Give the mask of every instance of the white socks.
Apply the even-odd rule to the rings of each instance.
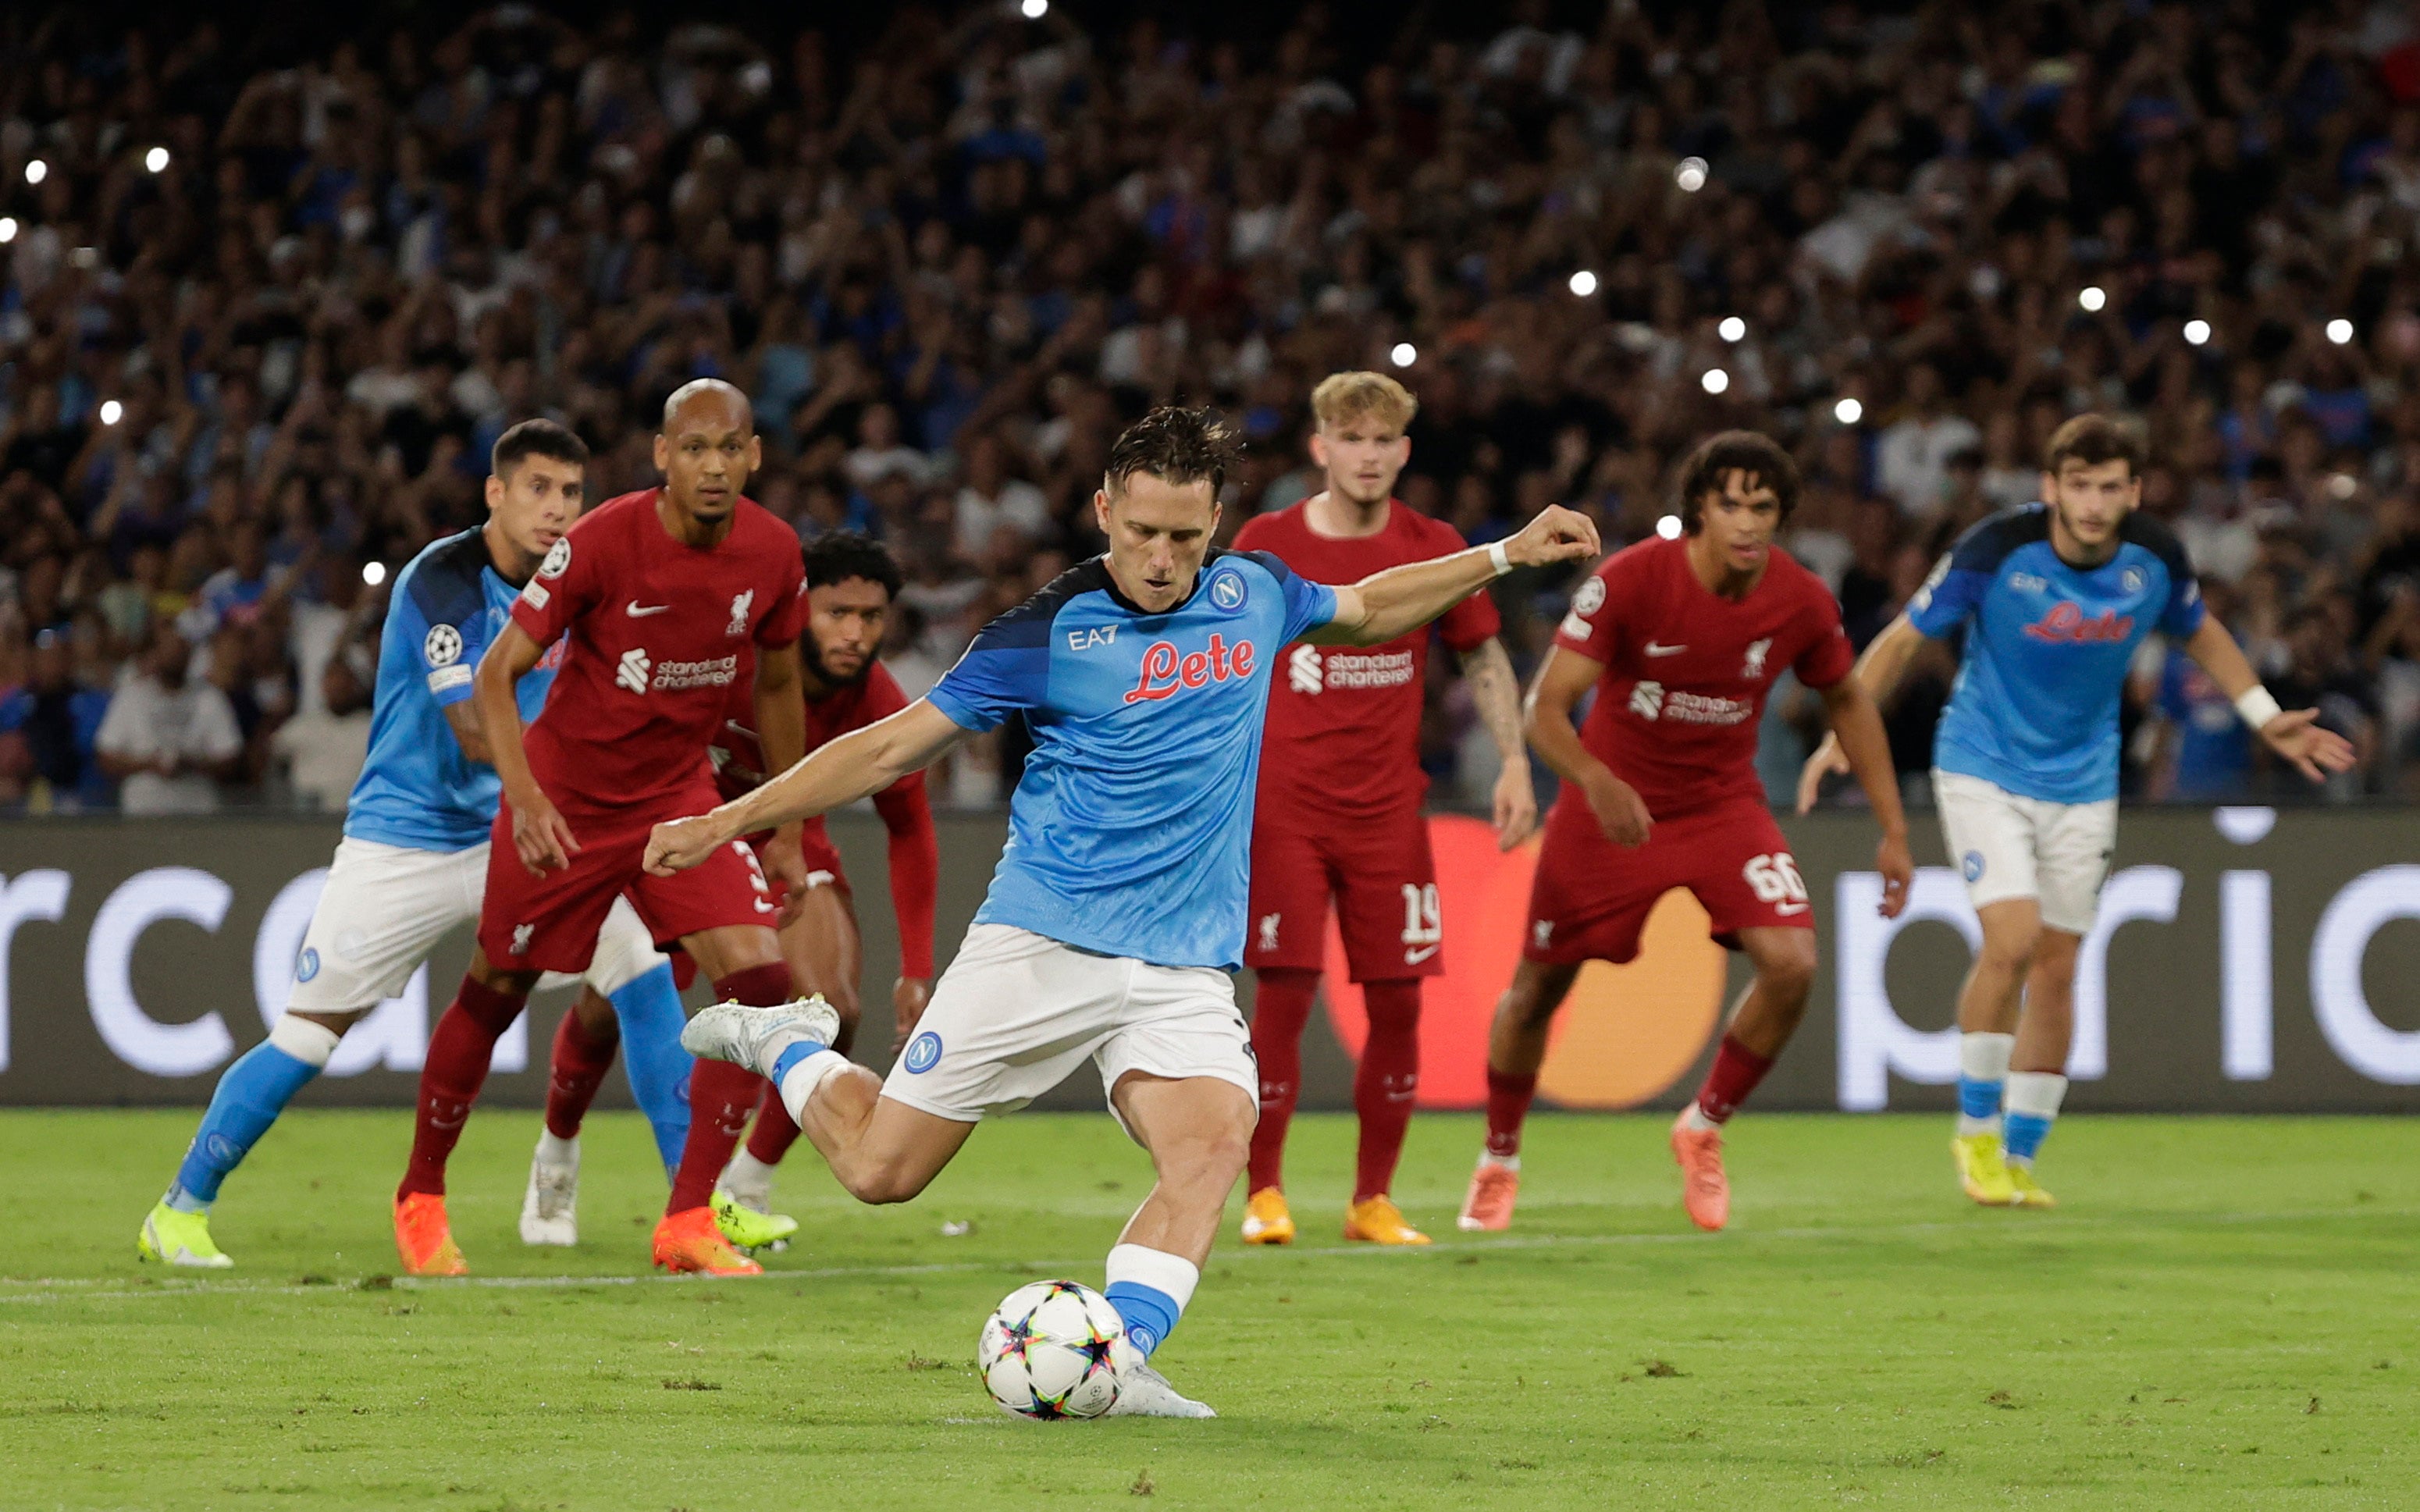
[[[778,1080],[778,1088],[785,1107],[794,1120],[804,1126],[805,1110],[811,1098],[826,1078],[851,1064],[847,1057],[827,1047],[815,1051],[790,1067]]]
[[[2013,1072],[2007,1077],[2006,1103],[2009,1113],[2053,1120],[2058,1114],[2070,1081],[2065,1075],[2052,1072]]]
[[[1966,1032],[1960,1039],[1960,1111],[1957,1123],[1959,1136],[2000,1132],[2002,1091],[2013,1050],[2014,1035],[2006,1033]]]
[[[314,1068],[324,1070],[340,1040],[338,1032],[290,1012],[281,1014],[272,1026],[267,1038],[269,1042],[282,1052]]]
[[[760,1161],[742,1145],[723,1172],[718,1185],[746,1206],[761,1207],[768,1202],[774,1167]]]
[[[568,1139],[560,1138],[548,1130],[542,1130],[535,1153],[538,1163],[552,1167],[577,1169],[579,1163],[579,1141],[576,1135]]]

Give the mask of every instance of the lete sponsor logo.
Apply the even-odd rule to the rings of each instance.
[[[2134,622],[2133,616],[2122,616],[2109,609],[2088,618],[2078,604],[2064,600],[2052,607],[2042,619],[2024,628],[2029,638],[2055,643],[2083,644],[2121,642],[2131,635]]]
[[[1183,690],[1198,688],[1211,683],[1249,677],[1256,664],[1256,648],[1249,640],[1228,644],[1219,634],[1210,635],[1206,650],[1183,654],[1173,642],[1165,640],[1153,642],[1142,655],[1138,685],[1123,696],[1126,704],[1165,700]]]

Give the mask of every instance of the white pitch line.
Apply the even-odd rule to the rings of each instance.
[[[1976,1219],[1865,1227],[1830,1227],[1734,1231],[1718,1239],[1692,1232],[1546,1235],[1457,1241],[1432,1246],[1335,1245],[1281,1249],[1274,1257],[1391,1257],[1404,1258],[1476,1256],[1497,1251],[1834,1239],[1856,1241],[1981,1231]],[[0,1286],[37,1288],[14,1294],[0,1290],[0,1304],[236,1295],[266,1296],[323,1294],[388,1289],[349,1281],[303,1284],[178,1277],[136,1289],[85,1289],[120,1284],[114,1277],[0,1279]],[[1098,1262],[1094,1260],[1002,1260],[836,1267],[766,1272],[765,1282],[863,1279],[952,1273],[1074,1272]],[[392,1277],[393,1289],[429,1292],[458,1288],[551,1289],[659,1284],[705,1285],[711,1277],[625,1273],[584,1276]],[[2403,1218],[2420,1216],[2420,1208],[2366,1206],[2290,1211],[2244,1211],[2168,1215],[2185,1223],[2303,1222],[2349,1216]],[[2157,1215],[2066,1215],[2050,1231],[2157,1222]]]

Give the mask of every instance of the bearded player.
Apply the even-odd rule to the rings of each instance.
[[[1960,993],[1960,1110],[1951,1149],[1962,1190],[1978,1204],[2051,1208],[2032,1167],[2065,1097],[2076,954],[2093,923],[2117,830],[2121,687],[2139,643],[2156,630],[2176,640],[2234,702],[2241,718],[2312,781],[2352,765],[2350,744],[2314,724],[2315,710],[2283,711],[2223,625],[2207,616],[2184,548],[2165,525],[2137,512],[2146,451],[2138,433],[2102,415],[2081,414],[2060,425],[2045,448],[2040,501],[1992,517],[1967,531],[1901,615],[1869,643],[1855,675],[1876,700],[1888,700],[1917,645],[1969,626],[1962,665],[1936,734],[1933,781],[1945,842],[1965,879],[1983,939]],[[1829,740],[1807,760],[1798,794],[1801,812],[1810,806],[1822,777],[1840,767],[1840,750]]]
[[[1354,1086],[1360,1143],[1344,1238],[1388,1244],[1428,1243],[1393,1203],[1389,1191],[1417,1093],[1421,979],[1441,972],[1443,924],[1422,801],[1427,780],[1417,760],[1430,634],[1425,625],[1366,653],[1297,644],[1285,654],[1285,677],[1273,680],[1251,841],[1250,923],[1244,958],[1257,977],[1251,1038],[1260,1075],[1260,1119],[1252,1138],[1242,1238],[1249,1243],[1290,1243],[1296,1230],[1282,1190],[1282,1149],[1299,1088],[1300,1041],[1319,985],[1331,893],[1353,980],[1361,986],[1369,1024]],[[1450,554],[1466,547],[1459,532],[1392,500],[1391,489],[1409,455],[1408,426],[1418,403],[1400,382],[1380,373],[1331,375],[1313,390],[1311,451],[1326,487],[1288,509],[1250,519],[1236,535],[1236,550],[1267,550],[1301,577],[1325,584],[1352,583],[1388,567]],[[1460,655],[1478,711],[1503,758],[1493,804],[1500,848],[1511,849],[1536,826],[1536,807],[1521,725],[1517,680],[1497,636],[1498,613],[1483,592],[1462,601],[1436,622],[1437,634]]]
[[[1884,833],[1877,852],[1886,918],[1903,910],[1912,872],[1895,775],[1877,709],[1850,671],[1854,658],[1834,599],[1821,580],[1772,544],[1799,492],[1796,467],[1776,443],[1757,433],[1730,430],[1703,441],[1683,465],[1679,536],[1646,540],[1612,556],[1582,583],[1530,693],[1529,740],[1566,783],[1548,818],[1533,884],[1524,957],[1497,1007],[1488,1048],[1488,1137],[1457,1224],[1467,1231],[1508,1227],[1517,1195],[1520,1131],[1547,1047],[1549,1025],[1587,960],[1632,961],[1646,919],[1666,890],[1685,887],[1706,907],[1714,939],[1747,957],[1755,977],[1733,1009],[1704,1083],[1673,1125],[1670,1143],[1683,1174],[1684,1209],[1700,1229],[1722,1229],[1730,1212],[1720,1130],[1777,1058],[1802,1017],[1817,964],[1811,902],[1753,767],[1759,719],[1773,683],[1786,668],[1820,693]],[[1571,711],[1592,687],[1595,702],[1576,733]]]
[[[1145,1360],[1180,1320],[1247,1153],[1259,1088],[1231,976],[1244,949],[1253,795],[1270,676],[1289,641],[1382,645],[1434,619],[1512,566],[1574,559],[1595,551],[1595,530],[1582,516],[1550,507],[1512,539],[1332,588],[1305,581],[1271,555],[1212,550],[1233,435],[1204,411],[1164,407],[1133,425],[1113,444],[1094,511],[1109,548],[990,624],[932,692],[898,715],[832,742],[744,798],[656,832],[648,863],[663,872],[708,860],[742,833],[823,811],[890,785],[967,738],[1021,713],[1035,743],[1012,801],[1010,838],[984,904],[902,1057],[882,1081],[828,1047],[837,1018],[820,1005],[707,1008],[683,1034],[692,1052],[752,1064],[779,1085],[786,1106],[845,1188],[865,1202],[907,1201],[953,1159],[979,1119],[1018,1108],[1093,1058],[1118,1120],[1151,1155],[1157,1180],[1108,1257],[1106,1292]],[[1214,1416],[1138,1360],[1113,1412],[1161,1416]]]
[[[444,1166],[485,1076],[494,1041],[520,1013],[541,971],[584,969],[607,910],[625,892],[658,943],[676,938],[722,998],[767,1005],[787,1001],[793,985],[774,927],[779,910],[754,851],[735,841],[678,878],[646,874],[640,863],[652,823],[711,803],[717,795],[706,752],[734,687],[752,678],[757,728],[768,764],[788,765],[804,748],[797,642],[807,609],[797,536],[740,491],[762,456],[745,396],[726,382],[703,378],[669,397],[653,453],[664,485],[608,501],[586,516],[549,552],[478,667],[473,688],[504,793],[490,848],[477,949],[456,997],[435,1028],[424,1069],[411,1158],[396,1197],[396,1248],[409,1273],[460,1273],[467,1268],[445,1218]],[[760,1088],[754,1077],[717,1062],[692,1073],[690,1132],[652,1253],[662,1267],[721,1274],[758,1273],[718,1232],[708,1197],[724,1161]],[[567,635],[568,648],[543,711],[525,735],[511,715],[514,687],[548,645]],[[768,844],[765,861],[803,903],[804,874],[795,824]]]
[[[905,692],[876,657],[904,574],[887,547],[859,532],[828,532],[804,548],[803,561],[810,608],[800,651],[806,747],[811,749],[907,707]],[[577,1136],[588,1103],[612,1063],[618,1040],[612,1019],[567,1015],[553,1048],[544,1134],[533,1166],[521,1233],[529,1243],[576,1243]],[[798,989],[822,995],[841,1016],[834,1050],[849,1052],[860,1018],[861,937],[843,859],[818,816],[803,823],[800,838],[807,892],[799,915],[780,931],[783,953]],[[900,940],[901,974],[893,983],[894,1055],[922,1012],[930,990],[939,861],[936,831],[922,773],[915,771],[873,797],[888,832],[890,888]],[[733,1157],[712,1196],[721,1232],[738,1248],[776,1244],[796,1231],[796,1220],[770,1211],[771,1173],[799,1133],[777,1095],[768,1087],[744,1149]],[[765,781],[767,763],[755,728],[752,688],[736,683],[708,751],[723,798],[738,797]],[[770,831],[749,838],[761,853]]]

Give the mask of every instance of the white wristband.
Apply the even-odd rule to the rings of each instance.
[[[1498,540],[1488,544],[1487,552],[1496,576],[1499,578],[1510,573],[1513,567],[1502,540]]]
[[[2238,714],[2251,730],[2257,732],[2283,712],[2276,699],[2263,685],[2257,684],[2234,700]]]

